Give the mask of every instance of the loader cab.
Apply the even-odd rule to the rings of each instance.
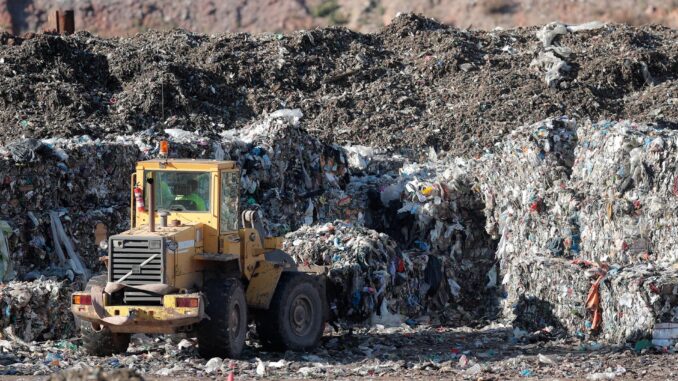
[[[131,214],[132,227],[139,227],[150,224],[150,191],[152,182],[154,197],[156,227],[161,232],[163,228],[161,221],[166,220],[168,226],[185,225],[195,225],[197,234],[192,244],[197,253],[203,252],[210,253],[238,254],[240,249],[238,234],[238,204],[240,171],[235,162],[231,161],[201,160],[186,159],[168,160],[159,159],[139,162],[132,177]],[[142,192],[141,200],[135,196],[134,189],[140,188]]]

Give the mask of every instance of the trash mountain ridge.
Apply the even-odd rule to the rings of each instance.
[[[460,30],[417,15],[403,14],[377,33],[363,34],[336,27],[300,31],[288,34],[227,34],[208,36],[177,30],[169,32],[150,31],[127,38],[103,39],[82,31],[68,37],[36,35],[26,40],[6,35],[0,38],[0,72],[4,85],[0,93],[0,126],[4,143],[23,136],[37,138],[70,137],[87,134],[93,138],[138,132],[151,128],[181,128],[207,136],[249,124],[263,114],[283,108],[300,108],[306,117],[308,130],[325,143],[360,144],[394,149],[430,146],[452,153],[474,155],[490,148],[515,126],[564,115],[575,118],[624,119],[675,127],[678,120],[675,104],[678,60],[674,42],[678,38],[676,30],[652,25],[639,28],[605,23],[596,28],[559,33],[550,38],[551,48],[535,38],[536,27],[509,30],[477,31]],[[555,65],[553,55],[568,56],[545,86],[543,65]]]

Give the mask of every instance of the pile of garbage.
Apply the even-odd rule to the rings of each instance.
[[[339,323],[347,322],[379,324],[386,326],[398,326],[405,322],[411,325],[422,323],[461,325],[472,321],[472,316],[460,306],[460,285],[448,274],[452,267],[449,258],[419,249],[401,250],[401,245],[388,235],[370,229],[339,221],[327,224],[303,227],[297,231],[287,235],[283,247],[300,264],[327,267],[329,301],[333,320]]]
[[[0,148],[0,217],[7,229],[4,234],[10,248],[9,258],[15,273],[28,279],[35,279],[49,266],[54,273],[65,273],[67,262],[72,255],[82,257],[83,267],[96,270],[99,264],[94,234],[97,224],[112,232],[123,230],[128,226],[129,206],[129,177],[138,156],[138,150],[133,145],[98,141],[84,136],[76,139],[35,140],[31,139],[20,140]],[[62,256],[58,254],[58,244],[54,241],[61,242],[72,240],[71,250]],[[7,276],[4,271],[0,271],[0,278]],[[57,213],[55,218],[50,213]]]
[[[360,145],[393,149],[433,147],[457,154],[481,154],[514,127],[565,114],[579,117],[624,119],[632,116],[637,122],[659,122],[675,126],[678,116],[674,105],[677,57],[675,50],[676,31],[658,26],[596,25],[596,29],[585,32],[569,33],[583,27],[559,25],[549,33],[561,33],[555,47],[552,40],[537,37],[538,27],[489,31],[461,30],[418,15],[402,14],[376,34],[361,34],[337,27],[298,31],[288,34],[223,34],[210,36],[175,30],[167,32],[149,31],[125,38],[105,39],[83,31],[70,36],[33,35],[4,45],[9,36],[0,37],[0,75],[4,83],[0,95],[0,136],[7,143],[23,136],[31,138],[71,137],[88,134],[93,138],[138,133],[148,129],[179,128],[207,137],[217,137],[223,130],[239,128],[281,108],[301,108],[308,120],[308,131],[326,143]],[[553,87],[545,86],[543,70],[552,72],[563,67],[551,59],[534,67],[529,64],[548,53],[561,55],[572,69]]]
[[[673,193],[675,154],[670,153],[678,140],[676,132],[625,122],[576,123],[564,117],[523,127],[513,132],[494,153],[479,160],[478,182],[485,198],[488,234],[500,237],[497,249],[502,281],[508,297],[503,303],[505,315],[528,321],[532,315],[524,311],[548,305],[552,313],[538,315],[555,318],[551,323],[563,325],[570,333],[582,335],[596,334],[610,342],[622,342],[648,336],[656,322],[678,322],[678,275],[672,234],[661,231],[663,225],[671,230],[672,211],[678,204]]]
[[[71,337],[76,332],[72,314],[70,312],[70,296],[74,289],[69,282],[42,278],[30,282],[13,281],[0,285],[0,329],[5,330],[0,336],[13,340],[18,339],[29,343],[36,340],[54,340],[65,337]]]
[[[281,110],[239,130],[228,131],[218,138],[206,138],[192,132],[169,128],[160,133],[149,132],[117,137],[113,140],[93,139],[88,136],[66,139],[24,139],[0,147],[0,201],[0,218],[4,227],[0,244],[0,279],[12,271],[14,275],[6,278],[34,279],[42,275],[72,278],[82,273],[68,264],[71,257],[81,257],[82,267],[96,272],[102,270],[97,243],[101,238],[129,228],[129,176],[134,170],[136,161],[156,157],[159,140],[168,138],[172,145],[172,157],[236,160],[242,169],[241,186],[241,209],[260,209],[270,235],[283,234],[305,224],[332,220],[340,215],[347,217],[343,208],[350,199],[344,191],[349,177],[347,158],[341,148],[326,145],[309,135],[299,123],[302,114],[297,110]],[[65,248],[63,257],[58,254],[59,242],[72,241],[72,251]]]
[[[223,131],[220,145],[226,153],[227,157],[238,162],[241,172],[241,184],[242,190],[241,209],[259,208],[266,218],[269,234],[280,235],[296,229],[302,224],[311,224],[317,221],[328,221],[341,214],[340,208],[346,204],[348,195],[343,191],[350,178],[346,154],[338,147],[324,144],[310,135],[300,126],[300,119],[304,116],[300,110],[282,109],[243,129]]]
[[[482,212],[484,206],[479,193],[472,188],[471,161],[460,158],[442,158],[432,148],[420,163],[409,162],[396,166],[397,170],[377,176],[369,174],[353,175],[347,188],[365,196],[361,199],[365,218],[361,221],[366,226],[387,234],[395,240],[405,253],[414,252],[435,259],[435,266],[441,274],[445,286],[440,297],[444,306],[449,299],[453,309],[467,317],[471,315],[477,320],[492,319],[498,313],[495,295],[497,289],[497,272],[495,254],[496,242],[484,230],[485,218]],[[351,167],[352,173],[358,172]]]
[[[494,257],[494,242],[483,232],[484,222],[478,197],[462,186],[463,181],[441,167],[439,177],[432,167],[409,165],[402,168],[399,177],[389,177],[380,182],[372,178],[353,178],[349,184],[358,183],[362,187],[372,187],[371,179],[382,185],[381,192],[364,204],[364,210],[373,212],[372,218],[361,221],[377,226],[382,232],[366,228],[351,220],[304,227],[286,236],[284,247],[301,264],[329,267],[331,304],[337,318],[346,318],[353,321],[392,322],[406,320],[412,323],[423,321],[454,325],[468,324],[477,319],[490,319],[496,312],[496,300],[492,291],[482,292],[477,290],[496,290],[497,276]],[[379,203],[377,208],[369,203]]]
[[[159,139],[170,139],[173,157],[235,160],[242,170],[240,208],[258,210],[270,235],[287,234],[285,248],[302,263],[328,266],[335,319],[392,325],[428,322],[451,325],[491,322],[501,315],[530,331],[549,326],[618,343],[649,334],[655,322],[678,322],[676,219],[678,133],[668,128],[677,122],[675,31],[657,27],[636,28],[597,24],[483,32],[457,30],[416,15],[402,15],[377,34],[362,35],[338,27],[283,34],[202,36],[182,31],[143,33],[131,38],[103,39],[81,32],[69,37],[38,35],[0,46],[0,131],[0,281],[66,282],[80,289],[85,278],[102,270],[97,241],[128,228],[130,174],[137,160],[157,157]],[[66,328],[21,328],[24,337],[45,338],[71,334]],[[634,117],[635,122],[580,122],[580,116]],[[30,309],[34,321],[47,321],[49,310]],[[23,294],[6,294],[6,305],[18,306]],[[64,292],[53,297],[67,302]]]
[[[403,294],[420,288],[416,284],[410,285],[410,281],[418,282],[411,278],[414,263],[401,253],[395,241],[386,234],[338,221],[321,225],[307,226],[286,235],[283,247],[299,264],[329,267],[328,280],[328,293],[330,306],[335,318],[349,318],[359,321],[364,321],[374,314],[374,318],[391,319],[391,324],[398,325],[403,321],[399,316],[392,316],[392,310],[403,314],[406,306],[398,306],[389,304],[404,300]]]
[[[360,189],[365,196],[362,202],[366,226],[388,234],[398,245],[399,253],[387,255],[376,267],[367,266],[358,272],[363,282],[355,286],[344,280],[343,300],[350,300],[359,285],[370,284],[373,271],[389,271],[389,261],[415,253],[437,259],[435,266],[447,282],[443,303],[463,307],[472,306],[475,319],[496,318],[500,309],[504,317],[518,326],[531,330],[553,327],[584,337],[595,337],[608,342],[621,343],[647,337],[656,322],[678,322],[678,277],[672,231],[676,179],[673,162],[678,136],[670,130],[627,122],[578,123],[565,116],[517,128],[483,157],[467,159],[430,152],[426,163],[405,163],[396,174],[354,176],[346,189]],[[361,260],[354,259],[338,264],[326,258],[343,258],[340,250],[343,234],[336,238],[332,228],[326,226],[316,230],[304,230],[303,237],[289,237],[305,243],[289,250],[306,254],[303,260],[345,269]],[[388,310],[410,318],[429,314],[434,308],[411,311],[397,307]],[[362,163],[349,155],[353,166],[366,163],[370,155],[364,154]],[[313,241],[328,242],[313,252]],[[395,292],[405,301],[407,293]],[[347,237],[361,236],[355,231]]]
[[[169,138],[172,143],[174,157],[235,159],[242,168],[241,209],[260,209],[270,235],[283,234],[305,224],[335,219],[341,213],[347,197],[343,190],[349,177],[346,155],[338,148],[326,145],[309,135],[299,124],[301,113],[297,110],[281,110],[250,126],[210,139],[179,129],[166,129],[163,134],[150,132],[117,137],[113,140],[93,139],[88,136],[66,139],[23,139],[0,147],[0,200],[0,279],[6,282],[16,279],[28,281],[37,280],[31,287],[39,288],[45,285],[39,280],[43,275],[55,280],[67,280],[76,289],[81,288],[88,277],[105,269],[99,258],[103,254],[98,248],[98,241],[129,227],[129,176],[134,170],[136,161],[156,156],[159,139]],[[46,328],[35,328],[35,337],[68,336],[72,333],[66,323],[62,328],[41,334]],[[51,310],[43,308],[30,310],[31,320],[50,322]],[[69,292],[54,294],[55,303],[61,307],[69,306]],[[12,293],[5,296],[7,304],[22,305],[23,301],[12,299],[23,295]],[[16,314],[4,324],[15,324]],[[32,334],[29,326],[23,330],[29,338]]]

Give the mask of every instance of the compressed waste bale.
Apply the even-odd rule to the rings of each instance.
[[[576,163],[573,169],[573,180],[580,184],[585,197],[587,212],[580,217],[583,228],[581,235],[582,243],[591,255],[588,259],[624,264],[632,264],[649,261],[661,266],[669,266],[678,262],[678,247],[675,234],[678,230],[678,219],[675,212],[678,207],[678,159],[678,132],[627,122],[615,122],[587,123],[577,129],[579,142]]]
[[[500,255],[517,255],[517,251],[561,256],[628,265],[651,261],[665,266],[675,263],[678,259],[671,230],[676,223],[671,212],[676,206],[675,185],[675,149],[678,136],[674,131],[636,125],[631,122],[587,124],[580,126],[568,120],[553,120],[515,131],[503,144],[501,151],[480,160],[479,181],[487,204],[488,233],[497,236],[502,228],[518,220],[520,234],[513,234],[511,245],[500,247]],[[539,231],[540,235],[530,234]]]
[[[615,268],[608,270],[601,288],[602,325],[601,337],[608,342],[621,343],[628,341],[635,341],[649,337],[655,324],[662,322],[678,322],[678,271],[674,268],[663,269],[649,264],[640,264],[631,266]]]
[[[513,260],[505,271],[504,285],[508,295],[506,302],[511,311],[506,315],[517,326],[533,331],[549,326],[566,331],[582,338],[591,337],[604,342],[619,344],[629,341],[636,341],[648,336],[657,321],[676,321],[678,317],[678,297],[674,292],[678,284],[678,276],[675,271],[658,270],[646,265],[608,269],[600,287],[600,304],[602,312],[602,322],[600,330],[596,335],[590,335],[592,320],[585,307],[587,294],[597,278],[597,270],[593,264],[584,265],[560,258],[530,256],[525,258]]]
[[[241,169],[241,184],[242,190],[241,207],[245,209],[256,207],[261,208],[270,233],[275,235],[294,230],[302,224],[310,224],[317,221],[327,221],[340,214],[337,203],[347,196],[344,192],[349,176],[347,159],[344,151],[337,147],[324,144],[307,133],[299,123],[303,115],[300,110],[291,110],[283,109],[272,113],[256,123],[241,129],[223,132],[220,144],[231,159],[237,161]]]
[[[504,317],[517,326],[532,332],[547,327],[563,330],[570,334],[582,337],[588,334],[586,327],[587,315],[585,305],[587,294],[593,282],[591,275],[586,270],[568,260],[549,256],[526,256],[509,261],[502,271],[504,275],[502,282],[508,297],[504,300],[505,312]],[[604,312],[608,307],[605,302]]]
[[[389,301],[401,300],[403,289],[407,287],[413,264],[405,262],[395,241],[385,234],[353,225],[337,221],[323,225],[305,226],[286,235],[283,247],[299,264],[329,267],[328,279],[330,283],[328,293],[335,318],[339,317],[362,321],[381,309],[382,303],[399,313],[397,305],[389,305]]]
[[[463,308],[467,305],[460,295],[460,284],[466,279],[458,265],[447,256],[418,249],[401,250],[400,245],[389,236],[361,226],[339,221],[321,225],[305,226],[286,235],[283,249],[294,257],[297,263],[304,265],[325,266],[328,270],[329,289],[328,295],[335,319],[351,322],[369,322],[388,325],[397,325],[405,320],[413,324],[417,321],[433,322],[438,324],[461,325],[469,323],[473,316]]]
[[[75,139],[53,139],[39,142],[43,148],[39,161],[19,162],[11,158],[0,158],[0,218],[7,221],[15,232],[10,238],[11,256],[15,271],[21,277],[34,271],[40,272],[51,265],[60,265],[54,255],[54,248],[49,211],[58,211],[67,232],[75,242],[78,250],[88,268],[96,269],[99,265],[97,249],[93,241],[93,229],[96,223],[104,223],[112,232],[128,227],[129,209],[129,177],[139,153],[134,145],[127,143],[106,143],[85,136]]]
[[[674,321],[678,316],[673,311],[678,305],[678,289],[674,287],[677,273],[670,234],[653,234],[647,226],[661,225],[669,216],[652,208],[638,207],[639,203],[660,199],[669,211],[676,202],[671,195],[675,155],[660,153],[670,145],[658,142],[672,142],[674,132],[625,122],[578,125],[568,119],[555,119],[517,129],[504,141],[493,155],[488,155],[477,161],[477,180],[485,199],[488,233],[500,237],[497,252],[507,297],[503,302],[505,316],[521,318],[525,311],[513,312],[521,299],[550,307],[551,324],[560,324],[574,334],[598,334],[602,340],[619,343],[649,335],[655,322]],[[596,280],[600,280],[598,314],[591,316],[592,308],[581,308]],[[602,275],[592,277],[583,270],[568,264],[570,260],[600,270]],[[632,206],[615,208],[614,203]],[[620,239],[620,245],[609,244]],[[655,247],[666,248],[659,252]]]
[[[18,338],[26,342],[37,340],[52,340],[72,336],[75,332],[75,325],[70,309],[70,295],[74,290],[67,281],[58,281],[46,278],[41,278],[31,282],[22,282],[14,281],[0,285],[0,310],[2,315],[0,321],[1,328],[12,326],[14,333]]]

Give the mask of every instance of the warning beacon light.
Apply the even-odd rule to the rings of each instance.
[[[168,157],[169,149],[169,145],[168,141],[164,140],[161,140],[159,144],[159,152],[160,156],[165,157],[165,158]]]

